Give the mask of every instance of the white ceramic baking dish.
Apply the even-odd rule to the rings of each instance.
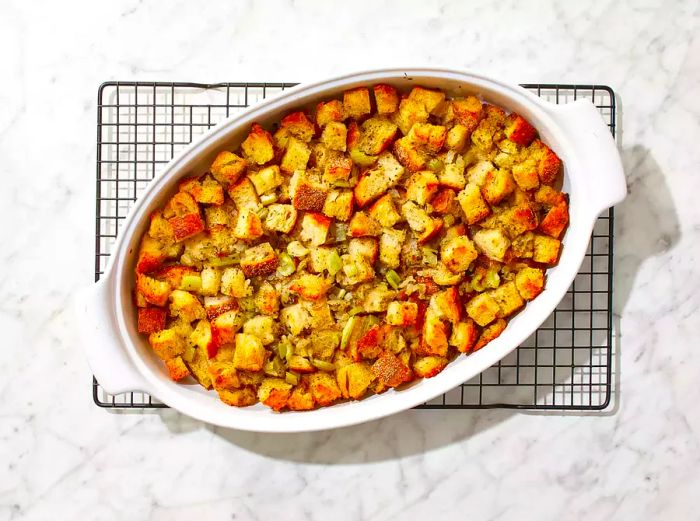
[[[473,72],[427,68],[406,68],[362,72],[296,87],[264,101],[223,122],[189,146],[169,163],[144,192],[123,224],[109,264],[101,280],[82,294],[77,303],[81,333],[91,368],[106,392],[144,391],[183,413],[211,424],[245,430],[273,432],[294,432],[336,428],[383,417],[421,404],[461,384],[500,360],[518,346],[550,315],[569,287],[583,260],[595,220],[600,213],[625,198],[626,185],[620,158],[614,141],[593,103],[581,100],[565,105],[551,105],[521,88]],[[548,271],[546,289],[509,323],[502,335],[474,354],[459,357],[436,377],[422,380],[405,389],[372,396],[361,401],[342,403],[314,411],[275,413],[260,404],[245,408],[230,407],[221,402],[214,391],[207,391],[197,384],[183,385],[169,379],[162,363],[152,352],[145,338],[137,333],[132,291],[134,286],[133,271],[140,237],[146,229],[150,212],[163,204],[175,191],[179,178],[205,172],[219,150],[235,147],[245,138],[252,122],[272,124],[289,111],[340,95],[343,90],[358,86],[369,86],[380,82],[390,84],[404,91],[416,85],[442,89],[451,96],[475,93],[487,101],[524,115],[538,130],[542,138],[562,158],[564,165],[564,190],[570,194],[570,224],[563,240],[563,249],[559,265]]]

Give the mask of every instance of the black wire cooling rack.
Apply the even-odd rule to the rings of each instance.
[[[518,348],[496,365],[442,396],[425,404],[420,408],[504,408],[566,410],[604,410],[612,401],[614,367],[612,307],[613,257],[613,209],[601,216],[596,223],[582,267],[563,300],[544,324]],[[98,88],[95,279],[99,279],[103,272],[122,221],[141,192],[164,164],[195,138],[225,118],[295,83],[220,83],[214,84],[143,82],[107,82]],[[598,85],[525,84],[525,88],[554,103],[565,103],[580,98],[589,99],[597,106],[613,134],[616,130],[615,94],[609,87]],[[144,393],[134,392],[112,395],[105,392],[93,377],[93,399],[98,406],[110,408],[157,408],[166,406]]]

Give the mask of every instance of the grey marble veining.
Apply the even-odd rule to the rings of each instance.
[[[700,18],[698,2],[471,2],[349,2],[344,11],[331,2],[290,1],[250,2],[24,2],[12,0],[0,4],[1,81],[0,108],[0,330],[5,332],[0,361],[0,520],[217,519],[492,519],[691,519],[697,517],[697,492],[700,488],[699,325],[700,153]],[[545,415],[504,411],[411,411],[365,425],[306,435],[261,435],[215,429],[169,411],[145,414],[111,413],[95,408],[89,395],[90,373],[76,337],[70,304],[74,291],[92,279],[96,88],[107,79],[223,81],[306,81],[350,70],[407,63],[476,68],[514,81],[607,83],[618,91],[621,117],[619,144],[628,177],[630,196],[617,210],[615,312],[619,327],[619,393],[617,407],[607,415]]]

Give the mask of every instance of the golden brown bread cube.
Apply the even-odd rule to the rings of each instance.
[[[281,171],[287,174],[292,174],[298,170],[305,171],[306,167],[311,154],[311,149],[305,142],[291,136],[288,141],[287,147],[283,156],[280,166]]]
[[[539,227],[540,231],[549,236],[558,239],[567,225],[569,220],[568,205],[565,203],[551,207],[546,215],[542,220]]]
[[[541,183],[546,184],[551,184],[556,180],[561,168],[561,161],[557,155],[548,146],[537,138],[528,148],[531,158],[535,159],[537,166],[537,172]]]
[[[136,268],[137,273],[149,273],[160,267],[167,257],[161,243],[147,235],[142,239],[139,249]]]
[[[496,170],[490,170],[486,175],[484,184],[481,188],[482,194],[485,200],[492,205],[497,205],[512,193],[516,189],[516,185],[511,175],[507,170],[498,169]]]
[[[478,340],[473,349],[473,351],[477,351],[483,347],[489,342],[493,340],[499,336],[505,329],[508,323],[503,319],[498,319],[498,320],[484,329],[481,334]]]
[[[331,222],[331,219],[322,214],[316,213],[305,213],[302,219],[301,226],[300,239],[305,242],[307,242],[312,246],[319,246],[326,242]]]
[[[335,379],[334,375],[324,372],[317,372],[309,376],[309,387],[315,403],[322,406],[330,405],[341,397],[341,392]]]
[[[139,333],[150,334],[165,329],[167,315],[164,309],[156,307],[140,307],[137,312],[137,329]]]
[[[413,88],[409,94],[408,99],[415,101],[422,105],[427,113],[433,113],[445,99],[445,93],[439,90],[429,89],[419,86]]]
[[[408,180],[406,195],[407,199],[414,201],[421,206],[425,206],[438,190],[438,180],[436,175],[430,170],[425,170],[414,173]]]
[[[435,376],[441,372],[447,365],[448,361],[445,357],[439,356],[427,356],[416,359],[413,365],[413,370],[416,375],[421,378],[430,378]]]
[[[243,253],[240,264],[241,268],[247,277],[260,276],[268,275],[272,273],[277,269],[278,263],[278,258],[276,253],[270,243],[266,242],[247,249]]]
[[[175,216],[169,219],[168,220],[172,228],[175,240],[180,241],[190,238],[204,230],[205,226],[200,214],[198,212],[179,216]]]
[[[236,369],[255,372],[262,370],[266,357],[266,352],[261,341],[258,337],[244,333],[238,333],[235,337],[235,349],[234,353],[233,364]]]
[[[235,184],[230,186],[227,191],[229,196],[234,203],[239,212],[244,209],[257,210],[260,205],[258,195],[253,184],[249,178],[245,177]]]
[[[526,120],[521,116],[515,113],[511,113],[506,119],[506,122],[504,132],[507,138],[521,146],[528,146],[537,135],[536,129]]]
[[[481,229],[476,232],[473,237],[474,244],[476,245],[477,249],[491,259],[498,261],[503,261],[505,255],[510,245],[510,240],[499,228],[494,229]]]
[[[354,204],[354,195],[352,191],[346,190],[330,190],[326,197],[323,208],[323,214],[330,218],[334,218],[340,221],[347,221],[352,215]]]
[[[483,107],[481,101],[474,96],[468,96],[465,98],[451,100],[449,110],[457,124],[464,126],[467,130],[469,137],[477,127],[483,115]]]
[[[220,182],[226,184],[235,183],[244,172],[248,165],[247,161],[241,157],[229,151],[222,151],[217,156],[211,166],[210,170],[215,179]]]
[[[522,269],[516,274],[515,281],[516,288],[523,299],[528,300],[532,300],[541,293],[544,287],[544,274],[542,270],[527,267]]]
[[[365,257],[373,264],[377,258],[379,250],[378,241],[372,237],[352,238],[348,243],[348,254],[352,256],[356,256],[360,255]]]
[[[280,121],[280,128],[284,130],[288,135],[293,136],[305,143],[308,143],[315,134],[315,128],[313,123],[308,118],[305,113],[301,111],[297,111],[289,114]]]
[[[222,205],[224,201],[224,191],[222,185],[208,175],[201,179],[195,177],[187,179],[180,183],[179,190],[189,193],[197,203],[216,205]]]
[[[525,302],[518,291],[515,280],[502,284],[497,288],[489,292],[490,296],[496,301],[500,309],[498,314],[498,318],[504,318],[509,316],[521,308],[525,303]]]
[[[339,100],[331,100],[327,102],[320,102],[316,108],[316,122],[318,126],[322,128],[327,124],[331,122],[339,122],[345,119],[342,102]]]
[[[533,230],[537,228],[537,216],[533,210],[529,205],[523,205],[521,206],[513,206],[502,212],[499,216],[499,225],[512,240],[526,232]]]
[[[445,188],[447,189],[440,190],[433,198],[430,203],[435,213],[442,215],[453,214],[454,209],[458,207],[455,206],[456,200],[456,193],[453,189]]]
[[[171,289],[170,285],[166,282],[159,281],[154,278],[138,273],[137,276],[136,288],[138,293],[149,303],[158,306],[164,306],[168,299]]]
[[[342,154],[330,154],[324,166],[323,180],[331,184],[341,181],[347,181],[352,172],[353,166],[352,160],[348,157]]]
[[[390,268],[398,268],[401,262],[401,251],[406,238],[406,230],[401,230],[388,228],[383,230],[379,240],[379,256],[381,263]]]
[[[262,165],[272,160],[274,156],[274,143],[271,135],[257,123],[253,123],[251,127],[251,131],[241,145],[242,150],[245,158],[251,163]]]
[[[426,109],[425,104],[418,100],[409,98],[401,99],[398,111],[394,116],[394,121],[404,135],[408,134],[412,126],[416,123],[423,123],[428,120],[429,114]]]
[[[262,344],[266,346],[272,344],[275,340],[274,320],[271,317],[262,315],[258,315],[246,321],[243,326],[243,332],[257,337],[261,340]]]
[[[388,228],[392,227],[402,219],[396,208],[390,194],[385,194],[375,201],[369,209],[368,214],[374,219],[383,227]]]
[[[428,152],[434,154],[441,150],[445,142],[447,135],[447,131],[446,127],[439,125],[434,125],[426,123],[415,123],[412,127],[407,136],[410,142],[423,148]]]
[[[269,407],[276,411],[279,411],[285,407],[292,393],[292,386],[284,380],[280,378],[265,378],[258,389],[258,400]]]
[[[375,199],[385,193],[388,189],[397,184],[405,170],[392,154],[385,152],[379,156],[376,166],[367,172],[361,177],[354,190],[355,200],[360,208],[364,207],[367,203]]]
[[[279,294],[272,284],[267,281],[261,284],[255,297],[255,302],[257,310],[261,313],[268,315],[276,315],[279,310]]]
[[[537,170],[537,165],[535,159],[527,159],[512,166],[512,175],[519,188],[526,191],[537,189],[540,182]]]
[[[378,236],[382,233],[382,229],[379,223],[372,218],[366,213],[358,210],[352,217],[348,226],[348,235],[351,237],[355,237]]]
[[[336,251],[334,248],[321,246],[322,247],[310,248],[307,258],[307,267],[310,272],[319,274],[328,269],[328,259],[332,251]]]
[[[291,410],[298,411],[313,409],[315,405],[313,397],[308,384],[308,380],[304,377],[298,385],[294,389],[287,403],[287,407]]]
[[[263,234],[262,223],[259,216],[252,210],[248,208],[245,208],[239,212],[233,231],[233,236],[239,239],[251,241],[260,238]]]
[[[368,259],[363,256],[352,256],[347,254],[341,256],[342,264],[343,264],[342,271],[344,277],[341,281],[345,284],[352,285],[371,280],[373,279],[375,274],[374,269]]]
[[[240,389],[218,389],[217,392],[221,401],[230,406],[243,407],[255,404],[257,401],[255,391],[250,387],[244,387]]]
[[[438,318],[445,319],[454,324],[460,321],[462,314],[462,303],[460,298],[458,288],[452,287],[434,294],[431,298],[428,309],[435,313]]]
[[[298,335],[310,325],[310,317],[308,309],[301,304],[297,303],[283,308],[280,313],[280,319],[287,329],[294,335]]]
[[[532,258],[534,250],[534,233],[530,232],[526,232],[513,239],[511,245],[511,251],[516,258]]]
[[[462,190],[466,184],[466,179],[464,173],[464,163],[453,163],[445,165],[444,169],[438,174],[438,179],[440,184],[457,190]]]
[[[270,231],[280,232],[285,234],[290,233],[296,224],[298,213],[293,205],[285,204],[273,204],[268,207],[268,212],[265,221],[265,228]]]
[[[321,276],[309,274],[302,274],[295,279],[289,287],[289,290],[308,300],[317,300],[325,295],[330,288],[330,282],[329,282]]]
[[[237,332],[240,328],[240,324],[237,311],[228,311],[219,315],[213,319],[210,325],[211,331],[211,341],[207,346],[208,355],[210,359],[215,356],[220,346],[233,343]]]
[[[474,260],[478,257],[478,253],[472,241],[465,235],[442,241],[440,251],[441,259],[447,268],[456,273],[466,271]]]
[[[170,293],[169,298],[171,302],[169,309],[170,309],[170,316],[179,318],[187,322],[205,318],[205,311],[198,298],[193,295],[189,292],[181,290],[175,290]]]
[[[466,319],[454,325],[452,331],[449,341],[449,345],[455,347],[459,352],[466,353],[470,351],[476,343],[479,336],[479,331],[474,321],[467,317]]]
[[[171,328],[149,334],[148,340],[151,347],[158,357],[164,360],[171,359],[182,354],[185,348],[185,341],[183,337],[179,335],[177,331]]]
[[[379,114],[391,114],[397,111],[399,100],[398,93],[394,87],[384,84],[378,84],[373,87],[376,107]]]
[[[491,213],[491,209],[487,204],[482,196],[479,186],[475,184],[468,183],[463,190],[458,193],[457,197],[468,224],[471,225],[477,223],[486,217]]]
[[[540,263],[552,265],[556,264],[558,260],[561,243],[560,241],[551,237],[543,235],[535,234],[534,241],[533,260]]]
[[[364,362],[354,362],[339,368],[336,374],[336,381],[343,397],[346,398],[359,399],[364,395],[372,382],[373,378],[372,370],[368,364]]]
[[[174,381],[179,381],[190,375],[190,373],[182,358],[179,356],[171,359],[165,360],[166,367],[167,367],[170,379]]]
[[[397,356],[390,352],[384,351],[371,367],[373,377],[386,387],[396,387],[402,383],[410,381],[413,377],[411,369],[404,364]]]
[[[294,207],[298,210],[314,212],[322,212],[328,191],[328,190],[320,184],[302,177],[296,182],[293,190],[292,203]]]
[[[347,147],[346,143],[347,139],[347,127],[341,122],[328,122],[324,128],[321,135],[321,142],[326,145],[329,149],[338,151],[345,152]]]
[[[486,293],[481,293],[472,298],[467,304],[466,309],[468,315],[480,326],[484,326],[496,319],[500,311],[500,307],[490,294]]]
[[[371,113],[371,107],[369,91],[366,87],[359,87],[351,90],[344,91],[343,96],[343,107],[344,113],[347,118],[357,119]]]
[[[386,315],[386,322],[391,325],[398,326],[402,326],[406,327],[416,325],[418,317],[418,305],[414,302],[407,302],[393,301],[388,304]]]
[[[437,312],[433,308],[429,307],[425,314],[421,347],[422,354],[441,356],[446,356],[448,349],[448,327],[442,320]]]
[[[379,117],[374,117],[368,119],[362,123],[360,138],[358,144],[359,149],[367,155],[376,156],[389,148],[396,134],[398,127],[390,120]]]
[[[251,173],[248,177],[253,185],[258,196],[272,191],[283,184],[284,180],[280,172],[279,166],[275,165],[271,165],[258,171]]]
[[[466,144],[470,134],[468,127],[461,124],[455,124],[448,132],[445,141],[445,148],[459,152],[463,150]]]

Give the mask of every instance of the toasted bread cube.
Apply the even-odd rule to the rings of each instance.
[[[342,272],[344,276],[343,283],[344,284],[352,285],[371,280],[374,278],[374,270],[371,263],[363,256],[358,256],[354,257],[348,254],[340,256],[343,263]]]
[[[548,236],[535,234],[534,241],[533,260],[539,263],[553,265],[557,263],[561,246],[561,242],[558,240]]]
[[[293,206],[298,210],[314,212],[322,212],[328,192],[328,190],[319,184],[304,178],[299,178],[294,187],[292,199]]]
[[[237,302],[234,297],[220,295],[222,296],[204,297],[204,303],[205,311],[208,319],[212,320],[221,314],[230,311],[239,309]]]
[[[201,273],[201,288],[198,292],[202,295],[209,296],[214,296],[218,294],[221,281],[221,272],[219,269],[212,267],[205,267]]]
[[[418,307],[417,303],[411,302],[405,302],[393,301],[387,305],[386,322],[391,325],[407,327],[416,325],[418,317]]]
[[[398,128],[397,125],[387,119],[375,117],[366,120],[361,124],[362,130],[358,146],[361,151],[368,155],[374,156],[378,155],[389,148],[396,134]]]
[[[445,148],[459,152],[463,151],[470,133],[467,127],[460,124],[455,124],[448,132],[445,141]]]
[[[256,212],[248,208],[244,208],[239,212],[235,226],[232,233],[235,238],[246,240],[254,240],[260,238],[263,234],[262,222]]]
[[[229,360],[225,361],[226,362],[215,359],[209,362],[207,368],[212,385],[217,391],[222,390],[234,390],[240,388],[242,384],[240,374]]]
[[[137,273],[148,273],[153,271],[160,267],[167,257],[160,242],[147,235],[144,235],[140,244],[136,268]]]
[[[468,96],[465,98],[451,100],[450,109],[453,117],[457,124],[464,126],[467,130],[469,136],[477,127],[483,116],[483,107],[481,102],[476,96]]]
[[[340,344],[341,336],[340,332],[333,330],[322,330],[318,331],[315,331],[311,338],[311,346],[309,350],[310,356],[316,359],[327,361],[332,359],[335,351]]]
[[[322,247],[312,248],[309,253],[307,266],[309,270],[314,273],[322,273],[323,271],[328,269],[328,259],[330,255],[336,249],[329,247]]]
[[[510,173],[506,170],[490,170],[486,175],[484,184],[481,189],[483,197],[489,204],[494,205],[498,204],[515,191],[516,185]]]
[[[307,308],[300,303],[299,303],[283,308],[280,313],[280,318],[282,322],[292,335],[298,335],[310,325],[310,320],[311,318]]]
[[[174,381],[179,381],[187,377],[190,373],[182,358],[179,356],[171,359],[165,360],[166,367],[167,367],[170,379]]]
[[[243,326],[243,332],[247,334],[255,336],[266,346],[272,344],[275,340],[273,319],[268,316],[258,315],[246,321]]]
[[[184,240],[197,234],[204,230],[205,226],[200,214],[198,212],[179,216],[175,216],[167,220],[172,228],[175,240],[179,242]]]
[[[375,201],[369,209],[368,212],[370,216],[378,222],[379,222],[382,227],[388,228],[392,227],[401,220],[401,216],[396,209],[390,194],[385,194]]]
[[[527,191],[537,189],[539,186],[539,175],[538,175],[536,162],[532,159],[528,159],[520,163],[513,165],[512,172],[513,177],[520,189]]]
[[[441,150],[447,137],[447,131],[446,127],[439,125],[434,125],[426,123],[415,123],[412,127],[408,134],[409,141],[422,147],[429,152],[435,154]]]
[[[478,162],[467,171],[467,179],[470,184],[474,184],[480,187],[484,185],[486,181],[487,175],[495,170],[494,166],[491,162],[486,160],[483,160]]]
[[[164,360],[171,359],[182,354],[185,349],[185,342],[183,337],[179,335],[175,329],[170,328],[155,332],[150,334],[148,340],[151,347],[158,357]]]
[[[377,165],[362,176],[355,187],[354,192],[356,201],[359,207],[363,207],[369,202],[380,196],[390,188],[396,185],[404,173],[404,169],[392,154],[385,152],[378,157]]]
[[[425,168],[428,161],[428,155],[423,151],[406,136],[395,141],[393,150],[400,164],[406,168],[411,172],[415,172]]]
[[[292,371],[299,373],[305,374],[312,373],[316,371],[316,369],[311,363],[308,359],[303,356],[297,355],[292,355],[288,363],[288,368]]]
[[[517,289],[515,280],[503,284],[497,288],[489,292],[491,296],[498,304],[500,308],[498,318],[504,318],[509,316],[521,308],[525,303]]]
[[[394,120],[403,134],[407,136],[412,126],[416,123],[423,123],[427,122],[429,115],[424,103],[414,98],[409,98],[401,99],[398,111],[395,115]]]
[[[396,387],[401,384],[409,381],[413,379],[412,371],[395,355],[388,351],[384,351],[371,367],[373,377],[387,387]]]
[[[334,190],[330,190],[327,195],[323,207],[323,212],[327,217],[334,218],[340,221],[347,221],[352,215],[354,203],[354,195],[352,191]]]
[[[274,143],[271,135],[257,123],[253,123],[250,132],[241,145],[244,157],[251,163],[262,165],[272,160],[274,156]]]
[[[212,335],[211,324],[206,320],[200,320],[192,332],[189,336],[190,343],[205,351],[206,351],[209,345],[212,341]]]
[[[246,407],[255,404],[257,400],[256,395],[253,389],[249,387],[245,387],[238,389],[216,389],[220,400],[224,403],[230,406],[241,407]]]
[[[179,189],[191,195],[197,203],[207,204],[220,205],[224,203],[224,193],[222,185],[208,175],[201,180],[196,177],[186,179],[179,184]]]
[[[348,153],[353,162],[362,167],[371,167],[377,160],[379,156],[369,155],[363,152],[359,147],[361,136],[360,128],[355,121],[351,121],[348,125],[347,144]]]
[[[343,92],[343,107],[344,113],[347,118],[357,119],[371,112],[371,107],[369,91],[366,87],[360,87],[349,90]]]
[[[169,284],[172,289],[180,289],[184,275],[198,275],[197,271],[193,268],[189,266],[177,265],[169,265],[171,266],[166,266],[158,270],[155,275],[159,280],[163,280]]]
[[[284,380],[280,378],[265,378],[258,389],[258,400],[269,407],[276,411],[279,411],[285,407],[292,393],[292,386]]]
[[[499,336],[506,329],[507,323],[504,319],[500,319],[495,322],[484,329],[473,349],[475,352],[483,347],[489,342],[493,340]]]
[[[261,276],[269,275],[277,269],[278,263],[278,256],[270,244],[266,242],[245,250],[242,255],[240,265],[246,277]]]
[[[446,367],[448,360],[441,356],[425,356],[417,359],[413,365],[413,370],[416,375],[421,378],[430,378],[438,374]]]
[[[148,235],[164,244],[172,244],[175,240],[173,231],[171,225],[163,216],[163,211],[157,210],[150,215],[150,221]]]
[[[341,393],[344,398],[360,399],[366,392],[373,379],[373,375],[370,366],[363,362],[356,362],[344,366],[337,369],[336,374],[336,380]]]
[[[306,143],[308,143],[315,134],[315,128],[313,123],[308,118],[304,112],[299,111],[288,114],[280,122],[280,128],[285,130],[290,135]]]
[[[569,220],[568,206],[566,203],[551,207],[547,214],[540,224],[539,229],[544,233],[556,239],[558,239],[567,225]]]
[[[321,142],[325,144],[329,149],[344,152],[346,151],[347,129],[343,123],[339,122],[329,122],[323,129],[321,137]]]
[[[244,333],[240,333],[235,335],[235,349],[234,353],[233,364],[236,369],[255,372],[261,370],[265,361],[266,353],[261,340],[256,336]]]
[[[529,205],[525,206],[514,206],[505,211],[500,215],[499,222],[500,226],[506,233],[509,237],[513,239],[528,231],[534,230],[537,226],[537,216]]]
[[[249,178],[245,177],[234,185],[229,186],[228,193],[239,212],[245,209],[256,210],[260,205],[258,195],[253,184]]]
[[[414,173],[409,179],[407,183],[407,190],[406,195],[407,199],[414,201],[419,205],[422,206],[426,205],[430,199],[434,196],[438,189],[438,180],[436,175],[430,170],[425,170]]]
[[[299,294],[302,297],[308,300],[317,300],[325,295],[330,288],[330,282],[329,282],[321,276],[309,274],[304,274],[299,276],[290,284],[289,289],[291,292]]]
[[[322,214],[314,213],[305,213],[302,219],[301,226],[301,231],[299,237],[302,241],[308,243],[312,246],[319,246],[326,242],[331,222],[331,219]]]
[[[272,165],[250,174],[248,177],[252,183],[258,195],[262,195],[272,191],[283,183],[283,179],[280,173],[279,167],[276,165]]]
[[[168,299],[171,289],[170,285],[166,282],[159,281],[151,277],[141,274],[137,274],[136,288],[138,293],[142,295],[146,302],[158,306],[164,306]]]
[[[430,203],[435,213],[442,215],[452,214],[455,208],[456,198],[456,193],[453,189],[445,188],[447,189],[440,190],[433,198]]]
[[[412,201],[407,201],[401,206],[402,214],[411,229],[418,234],[422,233],[430,226],[431,218],[425,210]]]
[[[348,235],[351,237],[379,236],[382,232],[380,224],[363,211],[359,211],[354,214],[349,223],[348,228]]]
[[[296,224],[298,213],[296,209],[292,205],[286,204],[273,204],[268,207],[268,212],[265,221],[265,228],[270,231],[276,231],[285,234],[290,233]]]
[[[349,241],[348,246],[348,254],[352,256],[360,255],[365,257],[372,263],[376,260],[379,249],[378,243],[376,239],[369,237],[364,237],[360,238],[354,238]]]
[[[298,170],[305,171],[311,152],[310,147],[304,142],[291,136],[288,141],[287,146],[280,165],[282,172],[290,175]]]
[[[155,307],[138,308],[138,315],[137,324],[138,332],[148,334],[160,331],[166,328],[166,312],[164,309]]]
[[[444,169],[439,173],[438,180],[440,184],[457,190],[462,190],[466,184],[466,179],[464,173],[464,164],[453,163],[445,165]]]
[[[197,297],[186,291],[180,290],[173,290],[169,296],[170,303],[170,315],[173,317],[178,317],[189,323],[196,320],[205,318],[205,311]]]
[[[268,315],[276,315],[279,310],[279,295],[272,284],[266,281],[261,284],[255,297],[255,302],[257,310],[261,313]]]
[[[491,209],[485,202],[478,185],[470,183],[468,183],[462,191],[458,193],[457,198],[463,211],[468,224],[472,225],[477,223],[486,217],[491,213]]]
[[[418,86],[413,88],[409,94],[408,99],[416,101],[422,105],[428,113],[433,113],[445,99],[445,93],[439,90],[431,90]]]
[[[387,307],[392,300],[396,298],[396,292],[387,288],[387,284],[381,283],[375,286],[367,292],[363,304],[364,310],[371,313],[378,313],[387,311]]]
[[[522,269],[516,274],[515,283],[517,290],[522,298],[526,300],[532,300],[540,294],[544,287],[544,274],[542,270],[527,267]]]
[[[455,325],[461,319],[462,313],[462,304],[457,287],[451,287],[435,294],[431,297],[429,307],[436,314],[438,318],[447,320]]]
[[[423,329],[423,334],[421,346],[421,353],[428,355],[446,356],[448,349],[448,327],[441,319],[439,314],[430,306],[425,314]]]
[[[484,326],[496,319],[500,311],[500,307],[490,294],[486,293],[479,293],[468,302],[466,307],[467,313],[479,326]]]
[[[453,325],[452,333],[449,341],[449,345],[454,347],[459,351],[463,353],[469,352],[475,344],[479,336],[479,331],[474,321],[467,317],[465,320]]]
[[[385,229],[379,239],[379,256],[381,263],[388,267],[393,269],[399,267],[401,260],[401,251],[406,238],[406,230],[389,229]]]
[[[291,410],[295,411],[310,410],[315,406],[313,397],[309,389],[307,380],[303,378],[299,385],[294,388],[290,397],[287,403],[287,407]]]
[[[373,87],[373,90],[378,114],[391,114],[397,111],[399,100],[398,93],[394,87],[384,84],[378,84]]]
[[[229,267],[224,270],[221,279],[221,286],[220,290],[222,294],[238,298],[242,298],[249,295],[250,291],[249,281],[247,281],[243,272],[240,268],[234,267]]]
[[[342,154],[330,155],[324,166],[324,180],[329,183],[334,183],[338,181],[347,181],[347,180],[352,172],[353,162],[350,158]]]
[[[457,273],[463,272],[468,270],[471,263],[475,261],[479,254],[475,247],[473,242],[465,235],[447,241],[443,241],[440,247],[440,258],[450,271]]]
[[[537,133],[536,129],[527,121],[521,116],[512,112],[507,118],[504,133],[508,139],[519,145],[528,146],[534,139]]]
[[[240,320],[238,316],[238,312],[232,310],[221,314],[214,318],[210,324],[211,332],[211,341],[207,346],[207,352],[210,359],[215,357],[220,347],[224,345],[233,343],[237,332],[240,328]]]
[[[229,151],[222,151],[216,157],[210,168],[211,173],[217,181],[228,184],[235,183],[244,172],[248,165],[246,160]]]
[[[233,214],[235,213],[234,206],[231,201],[227,201],[226,204],[219,206],[212,206],[204,208],[205,216],[206,228],[210,229],[217,226],[228,226],[232,223]]]
[[[534,160],[537,166],[537,173],[542,184],[552,184],[556,179],[561,169],[561,161],[557,155],[545,144],[540,139],[535,139],[527,149],[528,157]]]
[[[327,102],[321,102],[317,105],[316,112],[316,122],[319,127],[322,128],[327,124],[331,122],[339,122],[345,119],[342,102],[339,100],[331,100]]]
[[[341,392],[334,376],[328,373],[322,372],[318,372],[309,376],[309,387],[315,402],[322,406],[330,405],[341,397]]]
[[[534,198],[536,203],[549,207],[568,204],[567,199],[565,194],[556,189],[546,185],[542,185],[535,193]]]
[[[193,197],[188,193],[183,191],[179,191],[169,200],[163,212],[163,216],[169,219],[173,216],[181,217],[186,215],[199,213],[199,206]]]
[[[503,261],[505,255],[510,245],[510,241],[500,229],[497,228],[493,229],[480,229],[474,234],[473,239],[477,249],[491,259],[498,261]]]
[[[513,239],[511,245],[511,250],[514,256],[520,258],[532,258],[534,251],[534,234],[531,232],[526,232]]]

